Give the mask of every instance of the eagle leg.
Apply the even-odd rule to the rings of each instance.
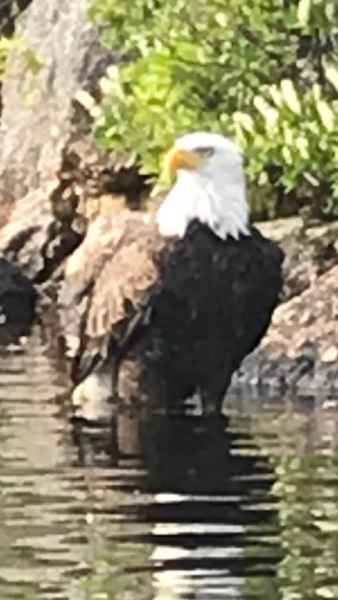
[[[151,309],[150,306],[144,306],[139,309],[129,321],[123,334],[120,340],[119,340],[117,348],[119,356],[123,356],[133,343],[134,339],[134,336],[139,330],[142,325],[149,325]]]
[[[121,401],[121,394],[119,390],[120,384],[120,370],[125,358],[127,358],[128,354],[136,340],[137,334],[143,326],[149,325],[150,319],[151,307],[146,303],[142,306],[143,310],[139,309],[129,321],[127,324],[124,332],[117,344],[114,350],[114,359],[112,365],[112,399],[117,401]]]

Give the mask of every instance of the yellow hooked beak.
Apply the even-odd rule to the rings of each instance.
[[[177,148],[175,145],[164,156],[162,160],[162,166],[159,181],[153,190],[152,195],[155,196],[159,193],[166,191],[171,187],[175,180],[177,171],[180,169],[196,170],[203,162],[203,157],[196,152]]]
[[[196,152],[177,148],[174,146],[167,154],[164,160],[164,168],[165,172],[169,174],[172,179],[180,168],[181,169],[195,170],[201,165],[202,161],[202,157],[198,154]]]

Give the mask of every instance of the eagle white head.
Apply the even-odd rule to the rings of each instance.
[[[157,221],[161,234],[165,236],[183,236],[189,224],[194,218],[209,226],[217,236],[224,240],[230,235],[237,240],[240,234],[249,235],[248,222],[248,206],[246,198],[246,189],[242,155],[239,149],[233,142],[219,134],[200,132],[185,135],[178,139],[167,157],[167,165],[171,172],[176,174],[177,178],[173,187],[158,210]]]

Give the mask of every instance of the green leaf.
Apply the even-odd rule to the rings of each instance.
[[[219,12],[217,13],[216,13],[214,18],[215,18],[216,23],[222,27],[222,28],[227,26],[228,22],[228,18],[225,12]]]
[[[335,124],[335,116],[333,112],[328,103],[324,100],[318,100],[316,103],[316,108],[322,122],[324,126],[327,131],[333,131]]]
[[[234,122],[241,126],[242,128],[250,133],[254,133],[254,122],[251,116],[248,114],[240,112],[235,112],[233,116]]]
[[[332,63],[324,66],[324,69],[325,75],[327,79],[334,87],[338,92],[338,71],[337,67],[333,64]]]
[[[269,87],[269,92],[273,101],[278,108],[279,108],[282,106],[283,102],[283,97],[279,89],[278,89],[277,85],[273,85]]]
[[[278,121],[279,115],[278,111],[270,105],[268,103],[263,97],[259,96],[255,96],[254,101],[254,105],[261,114],[265,120],[267,129],[274,128]]]
[[[292,81],[288,79],[281,80],[281,91],[285,102],[289,109],[294,113],[300,115],[301,111],[301,105],[296,91],[294,85]]]
[[[337,586],[333,586],[331,587],[327,586],[323,586],[316,589],[316,595],[322,598],[327,599],[336,599],[337,597],[338,590]]]
[[[308,24],[310,16],[312,3],[312,0],[299,0],[297,12],[298,21],[302,26],[306,26]]]
[[[297,148],[302,159],[306,160],[310,158],[309,147],[309,143],[307,139],[303,136],[298,136],[295,141],[295,144]]]

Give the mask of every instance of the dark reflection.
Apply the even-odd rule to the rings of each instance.
[[[111,514],[120,531],[111,535],[112,552],[116,557],[116,549],[132,543],[134,551],[149,548],[144,560],[124,570],[125,577],[152,573],[153,598],[165,598],[163,589],[169,593],[171,598],[191,598],[202,593],[203,599],[212,589],[212,597],[221,598],[230,592],[242,596],[244,580],[251,587],[258,587],[257,594],[275,591],[271,598],[276,597],[277,589],[273,581],[281,552],[277,543],[276,512],[273,501],[269,494],[273,482],[272,471],[267,460],[258,456],[238,453],[236,449],[243,437],[231,431],[227,417],[205,419],[199,416],[171,417],[160,415],[136,415],[125,413],[118,416],[113,427],[116,453],[113,459],[114,464],[132,468],[143,466],[137,478],[129,477],[119,485],[120,489],[128,490],[130,496],[122,498],[124,503],[111,507]],[[88,427],[79,438],[81,460],[102,461],[102,440]]]
[[[264,394],[247,393],[226,399],[223,417],[204,420],[193,407],[187,415],[168,417],[162,414],[140,414],[127,409],[119,413],[111,427],[99,427],[71,420],[67,369],[54,344],[55,336],[36,328],[30,338],[0,350],[0,598],[31,600],[222,600],[228,598],[249,600],[313,600],[338,597],[338,413],[334,399],[274,398]]]

